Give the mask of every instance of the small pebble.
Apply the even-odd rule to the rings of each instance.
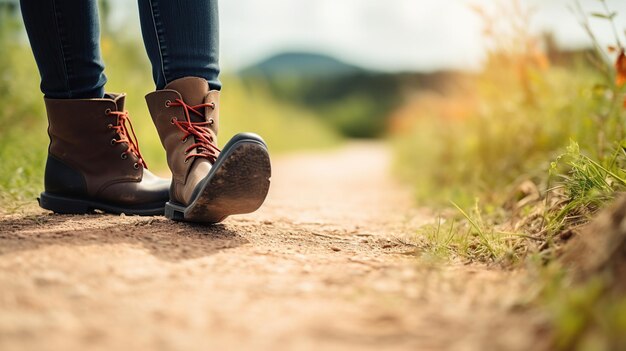
[[[575,232],[574,231],[570,229],[570,230],[563,231],[559,236],[561,240],[566,241],[572,238],[575,234]]]

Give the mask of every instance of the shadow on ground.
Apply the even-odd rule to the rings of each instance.
[[[198,258],[214,254],[222,250],[236,247],[246,244],[248,240],[233,230],[222,225],[206,226],[173,222],[162,217],[124,217],[109,215],[70,215],[37,214],[24,216],[17,215],[6,217],[0,220],[0,256],[19,251],[35,250],[47,246],[57,245],[64,246],[82,246],[124,244],[143,247],[157,258],[170,261],[177,261]]]

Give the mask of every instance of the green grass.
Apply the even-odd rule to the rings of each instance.
[[[42,181],[42,164],[47,151],[47,143],[46,124],[41,95],[39,91],[39,78],[35,75],[37,69],[29,49],[19,45],[19,33],[13,23],[9,21],[3,21],[0,27],[0,45],[2,53],[0,57],[0,111],[0,184],[0,208],[13,210],[22,206],[26,199],[34,199],[39,190],[39,185]]]
[[[597,211],[615,198],[617,194],[626,190],[626,174],[625,170],[626,154],[622,146],[618,145],[611,155],[597,161],[583,153],[576,142],[572,141],[564,154],[560,156],[552,163],[550,171],[552,176],[556,179],[557,186],[552,189],[562,201],[551,208],[547,215],[547,234],[555,234],[564,229],[587,223]]]
[[[622,350],[626,342],[626,296],[611,292],[611,277],[604,275],[597,275],[586,281],[582,282],[575,281],[567,270],[557,262],[552,262],[547,265],[535,264],[534,279],[539,287],[539,295],[533,303],[543,310],[552,329],[551,349],[580,351],[593,350]]]
[[[492,218],[483,216],[478,202],[469,213],[454,203],[452,205],[461,216],[438,217],[437,223],[424,226],[419,231],[418,236],[423,239],[421,255],[447,260],[461,260],[468,263],[478,262],[487,263],[493,263],[503,266],[509,267],[521,262],[527,250],[527,243],[537,241],[533,236],[521,233],[511,232],[500,229],[492,222]]]

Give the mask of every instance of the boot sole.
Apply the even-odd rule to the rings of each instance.
[[[100,202],[75,198],[66,197],[50,194],[43,192],[38,199],[40,207],[58,214],[86,214],[93,213],[97,210],[103,211],[108,213],[147,216],[155,216],[164,214],[164,203],[145,204],[137,208],[122,207]]]
[[[253,139],[244,139],[236,142],[222,153],[205,179],[199,184],[200,190],[192,203],[186,207],[182,205],[170,202],[165,204],[165,216],[171,220],[203,223],[218,223],[231,215],[251,213],[257,210],[263,203],[268,193],[270,185],[271,167],[269,153],[264,143]]]

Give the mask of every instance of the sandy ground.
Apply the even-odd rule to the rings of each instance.
[[[293,155],[275,160],[270,197],[258,214],[230,218],[224,224],[211,227],[174,223],[162,217],[145,218],[107,215],[61,216],[38,212],[0,217],[0,350],[431,350],[528,350],[540,334],[541,318],[518,306],[528,296],[528,278],[525,272],[470,265],[433,263],[419,258],[417,227],[435,219],[429,211],[412,209],[410,192],[393,182],[389,174],[389,152],[378,144],[353,144],[337,151]]]

